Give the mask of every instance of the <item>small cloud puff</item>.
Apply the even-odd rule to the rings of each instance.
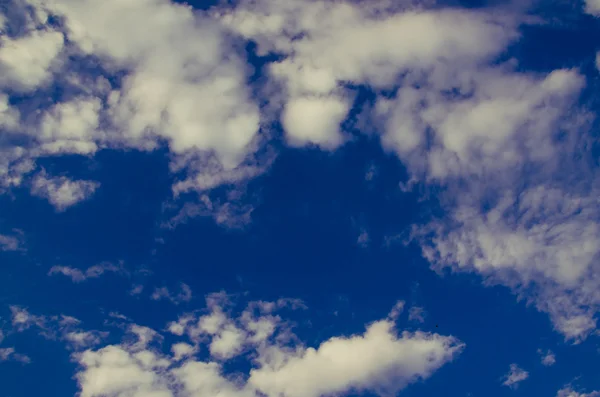
[[[512,388],[516,388],[520,382],[524,381],[529,377],[529,373],[521,368],[516,364],[512,363],[509,372],[505,375],[505,379],[502,385]]]
[[[183,302],[189,302],[192,298],[192,292],[190,287],[184,283],[180,283],[180,290],[177,294],[171,293],[167,287],[154,288],[155,289],[151,296],[151,299],[156,301],[164,299],[168,300],[177,305]]]
[[[82,201],[89,199],[100,185],[99,183],[91,181],[86,181],[82,180],[76,181],[71,180],[64,176],[56,177],[48,177],[45,171],[42,171],[33,178],[31,188],[31,193],[35,196],[47,199],[55,208],[58,212],[62,212]]]
[[[556,362],[556,357],[554,353],[550,350],[548,350],[544,353],[542,349],[538,349],[538,354],[540,354],[541,359],[541,363],[545,366],[551,366],[555,364]]]

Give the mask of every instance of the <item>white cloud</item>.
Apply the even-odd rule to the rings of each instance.
[[[50,10],[66,17],[67,36],[80,47],[83,52],[109,59],[116,67],[128,69],[121,91],[114,91],[109,100],[109,115],[127,143],[139,148],[155,147],[157,138],[168,139],[172,152],[181,153],[191,150],[214,151],[223,167],[229,169],[237,166],[244,157],[259,128],[259,115],[257,106],[250,101],[245,82],[245,66],[231,50],[227,39],[218,26],[190,8],[163,0],[152,2],[137,2],[127,6],[118,1],[108,1],[101,4],[91,1],[56,0],[48,2]],[[201,42],[193,37],[204,37]],[[116,20],[112,15],[121,15]]]
[[[505,379],[503,385],[507,386],[511,388],[516,388],[520,382],[524,381],[529,377],[529,373],[521,368],[516,364],[511,364],[509,372],[505,375]]]
[[[252,90],[246,84],[250,70],[244,59],[243,45],[217,22],[186,5],[176,4],[168,0],[140,1],[125,5],[120,1],[25,0],[20,6],[26,29],[16,38],[3,37],[0,49],[0,86],[30,90],[54,83],[64,90],[63,101],[46,108],[32,99],[9,105],[9,97],[0,92],[0,128],[11,130],[17,137],[15,145],[3,149],[0,164],[0,186],[19,185],[25,174],[33,169],[35,160],[42,156],[71,154],[92,155],[103,148],[152,150],[166,142],[170,148],[173,172],[182,171],[182,180],[174,182],[174,194],[192,190],[206,191],[223,184],[234,184],[264,172],[272,156],[265,159],[254,155],[268,137],[259,135],[261,117],[258,106],[252,98]],[[52,183],[44,178],[35,179],[33,193],[47,197],[60,211],[87,197],[99,186],[95,182],[54,179]],[[77,64],[84,58],[96,62],[104,76],[90,76]],[[49,14],[61,20],[60,27],[50,27]],[[227,205],[221,205],[217,208],[227,213]]]
[[[12,39],[5,36],[0,36],[0,87],[6,87],[26,91],[33,90],[48,80],[51,73],[51,65],[64,46],[64,38],[62,33],[50,30],[34,31],[23,37]]]
[[[588,153],[583,137],[589,117],[578,108],[578,97],[586,81],[577,70],[556,70],[548,74],[520,72],[517,60],[497,61],[518,38],[523,18],[512,11],[415,6],[411,2],[393,5],[389,2],[270,1],[242,1],[233,8],[214,8],[206,14],[166,0],[139,1],[126,5],[117,0],[103,1],[50,0],[42,4],[30,1],[39,18],[20,39],[55,34],[68,39],[73,60],[84,54],[98,61],[108,74],[82,90],[84,78],[67,72],[65,79],[81,93],[36,113],[27,112],[27,106],[15,106],[5,94],[0,100],[0,126],[11,131],[21,126],[30,144],[1,149],[0,178],[2,186],[18,185],[40,155],[69,153],[92,154],[100,148],[152,150],[165,140],[171,152],[171,171],[185,175],[173,185],[174,196],[194,190],[203,192],[198,203],[186,206],[167,224],[173,226],[193,216],[212,216],[217,223],[232,228],[248,224],[253,207],[240,204],[238,194],[219,202],[208,192],[218,186],[230,186],[263,173],[274,157],[258,155],[270,137],[269,127],[278,117],[290,146],[315,145],[331,151],[349,138],[340,127],[355,98],[357,84],[394,94],[378,98],[372,110],[364,109],[365,133],[377,133],[385,149],[397,154],[408,169],[411,182],[426,182],[438,193],[446,215],[414,233],[434,267],[476,272],[488,282],[504,284],[551,316],[555,328],[569,339],[580,340],[595,328],[600,296],[594,274],[599,245],[597,175],[571,153]],[[46,197],[60,210],[89,196],[98,187],[95,182],[48,178],[44,174],[33,179],[33,193]],[[265,65],[267,86],[255,97],[247,82],[248,72],[240,42],[233,34],[257,42],[259,54],[279,54],[278,60]],[[50,61],[38,61],[26,85],[42,84],[60,64],[50,52],[40,54]],[[64,18],[64,32],[55,33],[44,23],[47,12]],[[112,73],[123,75],[122,84],[108,83]],[[26,71],[18,56],[12,56],[13,64]],[[588,12],[594,13],[594,2],[587,1]]]
[[[554,353],[550,350],[548,350],[544,353],[541,349],[538,349],[538,354],[540,354],[542,364],[545,366],[551,366],[555,364],[556,362],[556,357]]]
[[[155,288],[151,296],[151,300],[157,300],[166,299],[170,301],[175,304],[179,304],[183,302],[189,302],[192,298],[192,292],[190,287],[184,283],[180,283],[180,290],[177,294],[173,294],[169,291],[167,287]]]
[[[600,0],[585,0],[585,11],[590,14],[596,16],[600,16]]]
[[[7,361],[15,361],[20,362],[24,364],[27,364],[31,362],[31,360],[28,356],[15,352],[15,349],[11,347],[6,347],[8,348],[0,348],[0,362]]]
[[[393,307],[388,317],[392,320],[395,321],[397,320],[404,310],[405,306],[405,301],[398,301]]]
[[[95,265],[88,268],[84,271],[76,268],[65,266],[54,266],[49,270],[48,275],[54,275],[61,274],[70,278],[75,283],[79,283],[90,279],[97,278],[107,272],[122,273],[124,272],[123,268],[110,263],[100,263],[102,264]]]
[[[18,229],[13,229],[13,235],[0,234],[0,251],[18,251],[22,249],[23,237],[23,232]]]
[[[193,314],[179,321],[184,329],[202,328],[205,332],[222,335],[219,330],[233,324],[244,328],[244,345],[252,346],[252,354],[244,357],[250,360],[252,368],[247,374],[225,375],[220,361],[196,361],[193,357],[199,346],[180,342],[170,346],[174,357],[165,356],[149,347],[147,341],[156,337],[157,333],[138,325],[138,334],[146,335],[144,343],[111,345],[95,350],[88,350],[74,356],[81,367],[77,375],[82,397],[107,395],[115,396],[206,397],[217,395],[244,397],[270,396],[309,397],[334,394],[352,390],[373,392],[382,395],[398,392],[412,382],[426,378],[461,352],[465,346],[454,338],[419,332],[397,334],[392,323],[387,320],[380,320],[368,325],[365,333],[348,337],[333,337],[314,348],[304,346],[296,339],[287,338],[289,330],[272,317],[272,311],[290,304],[274,302],[252,302],[237,320],[221,311],[223,320],[216,320],[215,310],[230,305],[218,297],[209,298],[207,302],[212,314],[194,321]],[[276,338],[260,338],[252,342],[250,324],[256,325],[261,319],[271,321],[275,326],[274,332],[283,334]],[[200,342],[212,346],[214,341],[204,339]],[[258,309],[259,319],[253,316]],[[238,350],[231,358],[243,352]]]
[[[44,170],[36,175],[32,181],[31,192],[33,195],[47,199],[53,205],[57,211],[61,212],[82,201],[89,199],[100,185],[99,183],[91,181],[86,181],[82,180],[76,181],[71,180],[64,176],[56,177],[48,177]]]
[[[593,391],[589,393],[578,392],[574,390],[570,387],[566,387],[558,391],[557,396],[558,397],[596,397],[600,396],[600,391]]]
[[[341,134],[339,125],[346,115],[350,107],[344,100],[332,97],[325,98],[315,97],[301,97],[290,101],[286,106],[283,113],[282,120],[283,126],[287,133],[288,142],[293,146],[302,146],[308,144],[314,144],[325,149],[335,149],[342,143],[343,139]]]
[[[395,98],[379,98],[366,126],[380,133],[383,147],[398,154],[410,172],[410,179],[441,187],[448,218],[430,223],[420,234],[425,256],[438,268],[445,266],[479,273],[491,282],[505,284],[549,314],[557,330],[570,339],[580,340],[595,327],[594,315],[600,302],[596,280],[584,275],[593,273],[599,245],[596,181],[586,188],[584,180],[599,180],[593,175],[582,175],[588,166],[573,159],[572,153],[586,150],[581,142],[589,117],[577,105],[578,98],[586,79],[576,70],[556,70],[547,74],[516,72],[516,60],[490,66],[490,62],[519,36],[517,27],[523,21],[511,13],[451,9],[417,10],[408,6],[389,7],[381,2],[375,5],[296,1],[283,3],[266,0],[246,2],[219,16],[228,27],[257,42],[260,53],[276,52],[287,57],[270,65],[270,74],[281,84],[282,122],[288,135],[303,138],[297,143],[335,142],[345,111],[329,114],[326,106],[317,107],[318,115],[307,109],[292,123],[286,109],[299,100],[308,105],[308,97],[352,102],[353,92],[342,88],[343,83],[368,84],[373,88],[397,89]],[[412,37],[403,41],[396,37]]]
[[[106,333],[96,332],[90,331],[73,331],[67,332],[64,336],[64,338],[73,348],[78,349],[86,349],[92,347],[101,343],[102,339],[109,335]]]
[[[103,133],[98,131],[100,123],[100,113],[102,106],[100,98],[79,98],[68,102],[59,103],[55,105],[45,113],[40,123],[39,129],[35,129],[35,137],[41,146],[41,152],[49,154],[72,153],[85,155],[94,153],[98,148],[97,142],[104,138]]]
[[[184,342],[180,342],[171,346],[171,350],[173,354],[173,361],[179,361],[183,359],[191,356],[197,352],[198,350],[197,346],[194,346]]]
[[[350,390],[367,391],[383,395],[396,394],[408,384],[420,378],[426,378],[460,351],[463,346],[457,345],[454,339],[421,333],[403,333],[400,338],[395,335],[392,324],[386,321],[380,321],[369,325],[365,334],[346,338],[333,338],[325,342],[315,349],[309,348],[301,352],[288,353],[283,361],[279,358],[265,360],[265,367],[252,371],[249,382],[270,396],[283,395],[294,397],[315,397],[346,392]]]
[[[12,322],[13,330],[17,332],[23,332],[30,329],[34,331],[39,335],[46,339],[63,341],[70,350],[77,351],[86,349],[101,343],[109,335],[108,331],[84,330],[81,327],[82,322],[75,317],[64,315],[35,315],[31,313],[25,308],[18,306],[11,306]]]
[[[11,106],[9,102],[9,96],[3,93],[0,93],[0,128],[12,131],[18,128],[20,116],[20,111],[16,108]]]
[[[507,42],[516,37],[516,31],[505,27],[507,21],[499,20],[490,14],[446,9],[430,11],[390,8],[384,2],[351,4],[345,3],[291,1],[284,3],[265,0],[241,3],[235,9],[219,15],[223,23],[243,36],[257,42],[259,53],[277,52],[288,56],[270,66],[271,75],[282,84],[285,90],[280,99],[284,103],[282,121],[291,145],[314,144],[333,149],[343,142],[338,125],[346,116],[354,94],[341,88],[343,83],[369,84],[377,88],[393,86],[402,73],[412,68],[428,69],[442,63],[450,69],[466,63],[488,59],[501,51]],[[397,40],[398,37],[410,37],[410,40]]]

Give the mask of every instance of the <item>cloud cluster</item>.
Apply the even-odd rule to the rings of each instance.
[[[275,302],[253,301],[240,307],[236,298],[221,292],[207,296],[205,309],[181,314],[179,319],[168,324],[165,330],[176,336],[176,340],[165,347],[165,337],[153,329],[133,323],[120,315],[110,314],[111,318],[124,322],[111,328],[111,333],[123,330],[121,343],[100,345],[107,339],[108,332],[83,329],[79,320],[68,316],[34,315],[23,307],[12,306],[12,332],[23,332],[30,328],[47,339],[63,341],[72,352],[72,360],[78,364],[76,376],[81,396],[92,397],[97,396],[132,397],[151,396],[170,397],[183,396],[206,397],[220,395],[256,397],[260,396],[315,397],[352,392],[368,392],[383,396],[394,395],[410,384],[427,378],[461,353],[465,345],[454,337],[422,332],[398,332],[392,318],[386,318],[367,324],[364,332],[352,335],[331,336],[314,347],[307,346],[292,332],[293,324],[281,315],[307,309],[299,300],[281,299]],[[247,361],[248,369],[232,373],[228,361]],[[9,348],[0,350],[0,360],[22,357]]]
[[[0,125],[12,133],[18,143],[7,149],[7,156],[1,167],[3,185],[19,184],[21,176],[30,171],[36,158],[50,155],[73,154],[91,155],[103,148],[131,148],[150,151],[166,142],[174,156],[173,167],[188,168],[188,189],[205,187],[203,181],[210,179],[237,179],[231,171],[241,164],[256,144],[260,123],[259,107],[251,100],[246,81],[249,71],[247,65],[235,49],[240,46],[219,24],[188,7],[166,1],[139,1],[126,5],[120,1],[84,2],[66,0],[32,1],[11,3],[12,13],[21,14],[22,24],[5,22],[7,35],[2,35],[0,51],[1,88],[8,92],[0,97]],[[63,209],[89,196],[96,186],[85,182],[47,181],[42,174],[34,183],[35,190]],[[60,86],[63,93],[56,101],[33,112],[28,104],[13,104],[10,93],[45,90],[53,84]]]
[[[414,381],[426,378],[461,352],[464,345],[454,338],[419,332],[397,334],[392,323],[386,319],[369,324],[364,333],[347,337],[332,337],[316,347],[306,347],[291,332],[285,321],[276,313],[283,308],[295,305],[295,301],[263,302],[250,302],[238,317],[231,313],[231,303],[224,294],[208,296],[206,314],[198,316],[192,313],[183,315],[167,328],[176,335],[187,335],[191,343],[177,342],[171,346],[172,356],[150,345],[159,336],[148,328],[136,326],[137,330],[129,330],[137,335],[136,343],[126,342],[80,353],[75,356],[80,366],[77,376],[82,396],[90,397],[106,395],[119,396],[193,396],[197,397],[223,395],[256,397],[260,396],[316,397],[352,391],[367,391],[381,395],[393,395]],[[224,363],[240,356],[250,361],[251,369],[246,374],[225,372]],[[196,358],[201,345],[208,345],[209,356],[205,361]]]
[[[76,318],[65,315],[37,315],[30,313],[28,309],[23,307],[12,305],[10,308],[12,316],[11,320],[12,328],[11,332],[23,332],[28,330],[32,330],[44,338],[50,340],[57,340],[64,341],[69,349],[77,351],[86,349],[102,342],[108,335],[107,331],[86,330],[81,327],[82,323]]]
[[[596,326],[596,314],[600,306],[598,260],[600,243],[599,180],[591,160],[589,128],[593,116],[579,101],[587,80],[577,69],[558,69],[548,73],[524,72],[517,59],[509,58],[509,47],[519,41],[522,25],[535,22],[509,7],[470,9],[436,6],[429,2],[256,0],[200,11],[167,0],[135,1],[28,0],[10,5],[23,15],[19,23],[4,19],[0,61],[0,127],[10,135],[10,145],[0,145],[0,183],[5,189],[31,177],[31,193],[48,199],[60,212],[92,195],[99,185],[94,182],[47,176],[44,171],[34,174],[36,158],[68,154],[92,155],[102,148],[150,150],[167,145],[171,156],[171,172],[181,175],[172,188],[176,197],[190,191],[202,192],[197,202],[189,203],[165,226],[174,226],[193,216],[211,215],[221,226],[247,225],[253,208],[241,204],[238,189],[223,202],[210,197],[212,189],[259,176],[273,159],[264,145],[275,136],[272,125],[280,124],[290,147],[314,146],[332,151],[352,139],[349,127],[378,138],[385,149],[399,157],[410,173],[411,185],[420,184],[436,192],[444,215],[414,229],[413,236],[434,268],[479,273],[488,283],[503,284],[550,316],[556,329],[568,339],[583,340]],[[266,57],[261,84],[252,83],[245,46],[254,43],[257,55]],[[47,90],[60,85],[62,96],[46,102],[15,101],[16,95]],[[368,88],[375,96],[372,106],[355,109],[360,88]],[[596,14],[596,1],[588,0],[586,12]]]

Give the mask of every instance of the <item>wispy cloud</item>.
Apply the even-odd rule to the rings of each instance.
[[[83,282],[89,279],[97,278],[108,272],[120,274],[126,274],[126,272],[122,265],[115,265],[111,263],[102,263],[90,267],[84,270],[66,266],[54,266],[49,270],[48,275],[63,275],[70,278],[75,283]]]
[[[184,283],[180,284],[179,292],[173,293],[166,287],[156,287],[151,296],[151,300],[160,300],[165,299],[170,301],[175,304],[179,304],[183,302],[189,302],[192,298],[192,292],[190,287]]]

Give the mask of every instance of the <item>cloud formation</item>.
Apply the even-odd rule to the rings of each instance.
[[[430,377],[441,367],[456,358],[466,346],[454,337],[418,331],[399,333],[391,319],[378,320],[366,325],[364,332],[351,335],[332,336],[314,347],[306,346],[292,331],[292,323],[281,316],[284,311],[304,309],[302,303],[296,300],[262,301],[248,302],[240,312],[236,298],[221,293],[207,296],[207,307],[200,316],[195,312],[183,314],[166,328],[173,334],[187,337],[163,348],[166,339],[158,332],[150,328],[132,323],[112,328],[111,333],[124,328],[121,342],[100,346],[107,338],[109,332],[84,329],[79,320],[68,316],[34,315],[22,307],[13,307],[13,329],[20,333],[32,328],[46,338],[64,341],[78,367],[76,378],[82,396],[163,396],[168,397],[229,395],[255,397],[262,396],[315,397],[351,392],[369,392],[383,396],[394,395],[413,382]],[[247,361],[250,367],[243,373],[230,373],[225,364],[233,359]],[[7,358],[13,355],[14,350],[3,350]]]
[[[58,265],[53,267],[49,270],[48,275],[56,275],[61,274],[70,278],[75,283],[79,283],[90,279],[97,278],[107,272],[120,273],[124,273],[125,271],[122,266],[115,265],[110,263],[103,263],[89,267],[84,271],[79,269],[67,266]]]
[[[521,368],[516,364],[512,363],[509,372],[505,375],[503,385],[512,388],[516,388],[520,382],[524,381],[529,377],[529,373]]]
[[[433,268],[478,273],[486,283],[506,285],[518,296],[549,315],[557,331],[570,340],[581,341],[595,328],[600,299],[597,276],[600,236],[598,196],[600,179],[592,166],[589,129],[594,116],[579,100],[587,82],[579,69],[559,69],[544,73],[523,70],[518,60],[508,57],[510,47],[519,42],[523,26],[535,22],[509,7],[463,9],[424,2],[344,2],[288,0],[284,3],[272,0],[243,1],[202,11],[166,0],[137,1],[127,5],[119,1],[31,0],[10,5],[24,16],[20,26],[4,17],[0,64],[0,126],[14,143],[0,147],[0,184],[5,190],[29,182],[32,194],[45,198],[60,212],[92,196],[99,183],[48,175],[35,164],[38,158],[71,154],[91,156],[103,149],[149,151],[166,146],[169,150],[174,198],[189,199],[188,192],[199,192],[164,226],[173,227],[194,216],[210,216],[223,227],[241,227],[249,224],[253,206],[243,204],[243,190],[234,186],[264,173],[278,150],[269,148],[281,125],[286,145],[294,148],[310,146],[332,151],[354,139],[349,129],[378,139],[385,150],[396,155],[408,169],[411,186],[422,185],[424,191],[436,192],[442,215],[414,228],[413,235]],[[252,81],[246,45],[255,44],[256,55],[269,59],[261,68],[260,84]],[[50,93],[52,87],[60,87],[62,94],[50,102],[16,101],[14,95],[30,92]],[[374,94],[373,103],[356,110],[360,89],[367,89]],[[596,15],[596,1],[586,1],[586,11]],[[218,187],[233,187],[224,198],[214,192]]]
[[[91,197],[100,184],[96,182],[88,181],[73,181],[64,176],[56,177],[48,177],[44,170],[35,176],[32,181],[31,192],[33,195],[47,199],[53,205],[57,211],[61,212],[74,205]]]
[[[574,390],[570,387],[566,387],[558,391],[557,396],[558,397],[596,397],[600,396],[600,392],[596,391],[591,391],[593,392],[587,393],[579,392]]]
[[[315,397],[352,391],[368,391],[381,395],[394,394],[418,379],[426,378],[461,352],[465,346],[454,338],[421,332],[397,334],[392,323],[385,319],[368,324],[364,333],[346,337],[332,337],[314,348],[305,346],[292,335],[282,319],[275,313],[290,302],[251,302],[238,318],[230,316],[229,301],[221,294],[207,297],[209,313],[198,318],[191,314],[182,315],[178,321],[171,324],[169,330],[179,335],[187,334],[194,344],[179,342],[171,347],[173,355],[169,356],[149,346],[152,331],[137,332],[138,342],[106,346],[96,350],[88,350],[75,356],[81,368],[77,375],[82,395],[90,397],[103,395],[124,396],[211,396],[220,394],[254,397],[258,395],[300,397]],[[252,369],[242,378],[224,372],[223,362],[242,355],[251,359]],[[198,343],[208,343],[212,361],[198,361],[193,357],[198,351]]]

